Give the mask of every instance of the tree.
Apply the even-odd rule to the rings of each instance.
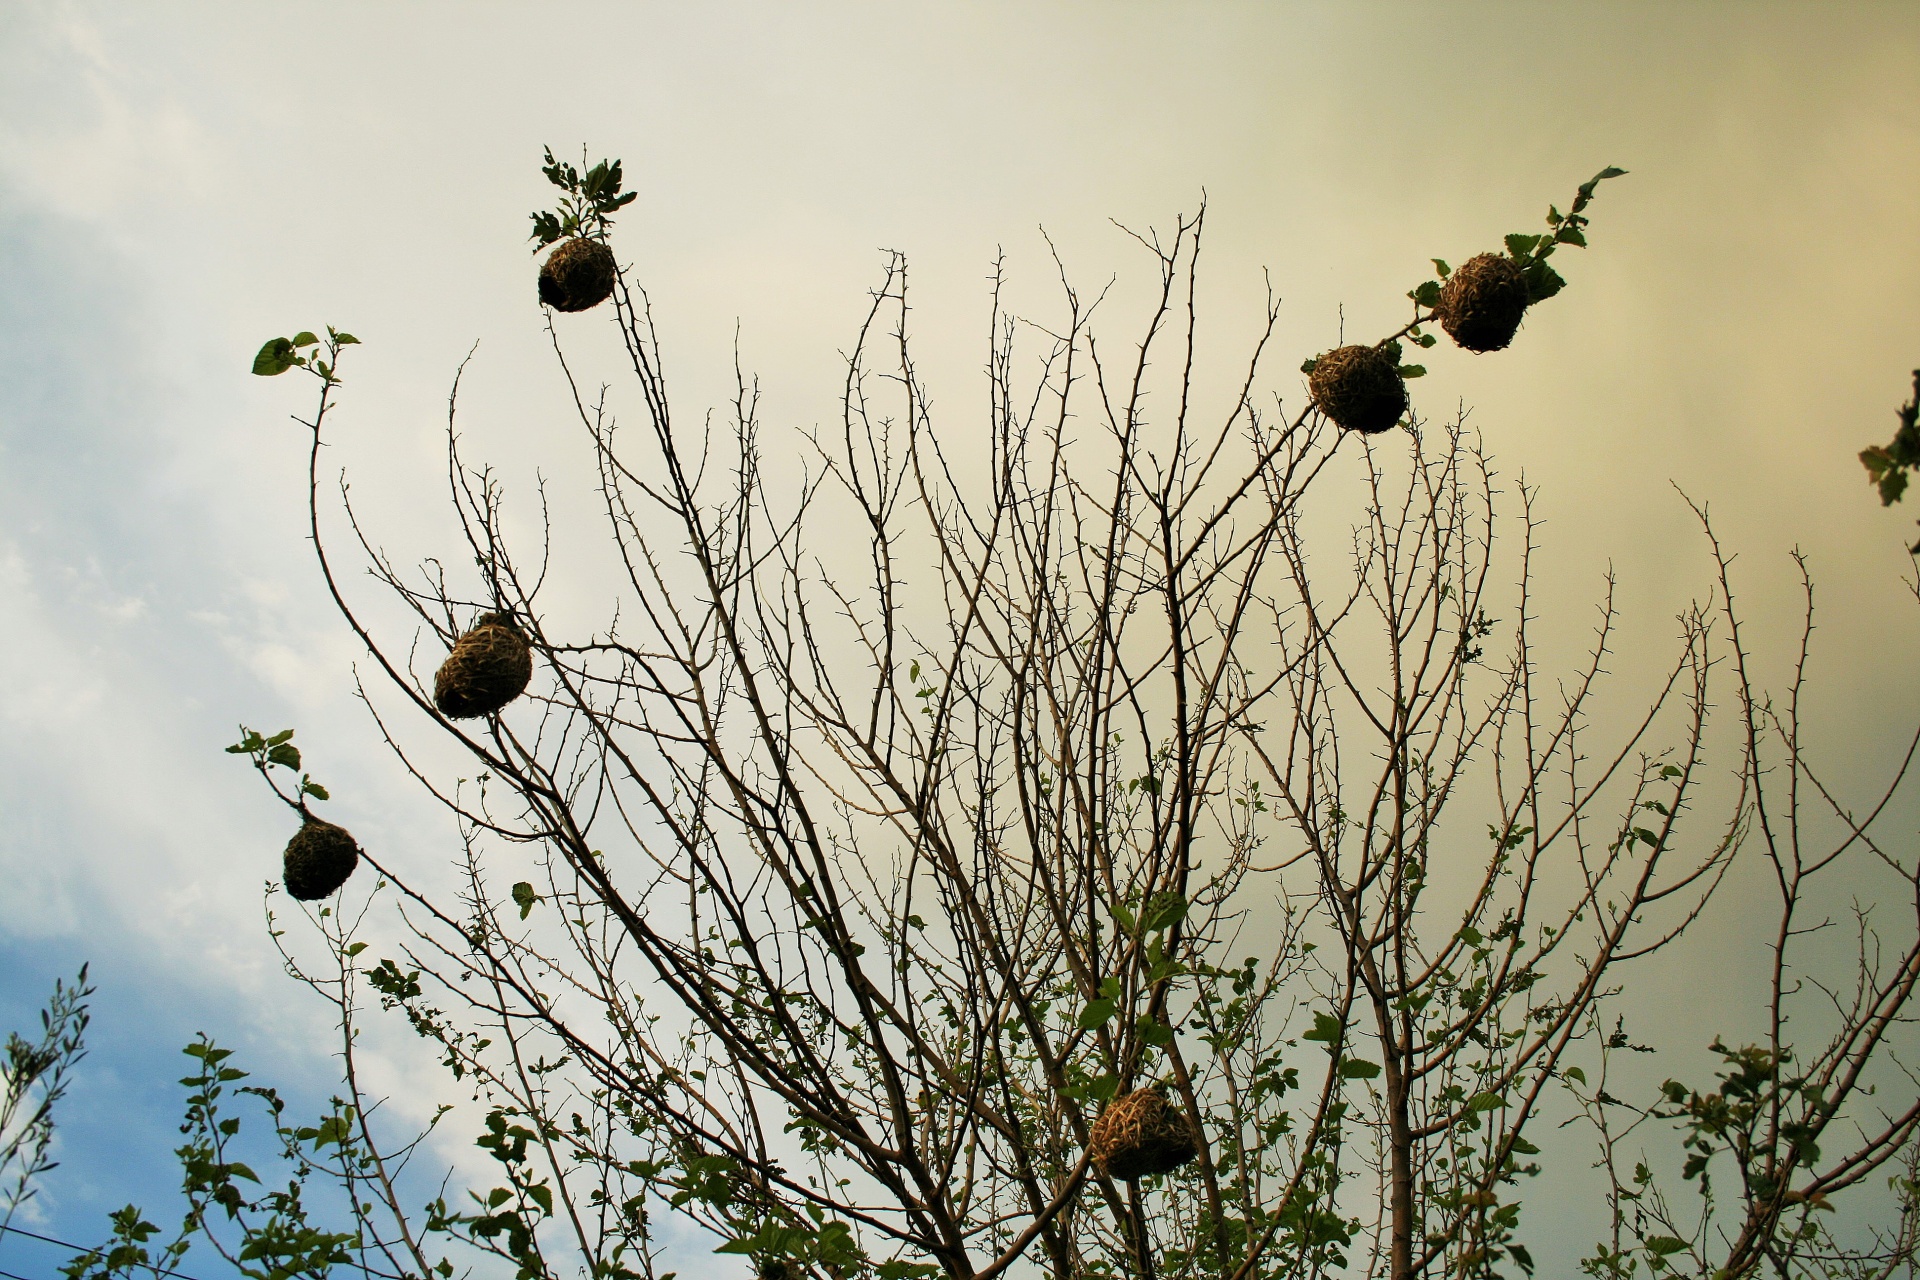
[[[1863,909],[1853,976],[1827,980],[1833,1039],[1812,1051],[1788,1034],[1813,886],[1861,861],[1910,891],[1916,868],[1873,835],[1906,770],[1857,818],[1798,747],[1802,661],[1784,709],[1751,680],[1728,568],[1700,506],[1720,589],[1685,612],[1665,675],[1631,711],[1605,670],[1616,623],[1610,583],[1585,663],[1550,681],[1535,649],[1533,491],[1506,484],[1467,425],[1405,413],[1402,342],[1431,347],[1482,278],[1524,310],[1561,290],[1548,256],[1585,243],[1586,209],[1607,169],[1538,234],[1416,287],[1409,323],[1375,344],[1324,354],[1305,405],[1264,376],[1278,305],[1271,300],[1230,386],[1207,388],[1195,296],[1205,210],[1164,233],[1132,233],[1158,283],[1132,344],[1115,352],[1063,268],[1057,321],[1019,326],[993,280],[985,420],[967,435],[937,427],[911,357],[907,262],[891,256],[849,357],[837,423],[797,443],[770,436],[744,373],[723,424],[676,417],[645,292],[622,271],[611,296],[642,429],[619,426],[617,393],[576,370],[549,311],[620,573],[598,627],[558,626],[543,605],[552,537],[531,557],[510,538],[501,478],[467,458],[449,397],[447,479],[472,566],[403,569],[346,498],[323,503],[320,460],[351,335],[303,333],[263,347],[256,373],[303,367],[320,381],[309,432],[311,532],[323,579],[376,675],[359,688],[401,763],[461,824],[463,873],[450,894],[368,852],[412,939],[376,963],[321,909],[350,1066],[353,988],[365,980],[482,1093],[503,1186],[427,1219],[543,1277],[567,1248],[591,1276],[655,1275],[658,1212],[690,1215],[767,1276],[934,1276],[1497,1276],[1533,1270],[1520,1219],[1542,1116],[1587,1113],[1597,1125],[1613,1210],[1591,1272],[1848,1273],[1914,1258],[1911,1081],[1886,1071],[1920,964],[1911,928],[1889,947]],[[1633,1171],[1604,1070],[1629,1039],[1602,1018],[1629,973],[1697,921],[1738,860],[1761,858],[1779,884],[1770,1034],[1704,1090],[1673,1082],[1630,1115],[1687,1145],[1684,1175],[1709,1196],[1696,1220]],[[538,682],[502,710],[449,701],[430,668],[481,634],[502,653],[526,645]],[[1898,1229],[1882,1242],[1832,1239],[1819,1212],[1888,1164],[1907,1168]],[[358,1258],[378,1275],[425,1274],[400,1195],[361,1165],[337,1173],[396,1223]],[[326,797],[287,738],[248,731],[237,745],[304,823]],[[1404,431],[1342,431],[1334,367],[1365,366]],[[617,165],[581,172],[549,161],[547,173],[602,240],[620,188]],[[341,543],[414,621],[395,627],[351,585]],[[1720,794],[1710,711],[1731,706],[1735,788]],[[357,1084],[335,1108],[362,1153],[376,1148]],[[443,734],[472,760],[451,775],[423,747]],[[1737,1168],[1736,1227],[1720,1223],[1726,1152]],[[1841,836],[1816,851],[1816,804]]]
[[[4,1206],[0,1208],[0,1233],[5,1233],[17,1212],[37,1194],[36,1181],[58,1165],[52,1157],[55,1107],[71,1084],[70,1073],[85,1056],[85,1034],[91,1019],[87,1002],[93,993],[84,965],[71,985],[58,979],[40,1017],[40,1033],[35,1041],[9,1031],[0,1065],[0,1185],[6,1185]]]

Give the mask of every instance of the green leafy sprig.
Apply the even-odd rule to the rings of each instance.
[[[308,814],[305,801],[308,796],[324,801],[330,798],[328,790],[301,770],[301,752],[291,742],[295,732],[289,728],[271,736],[265,736],[243,725],[241,740],[225,748],[226,753],[249,756],[253,765],[281,799],[303,815]],[[283,793],[270,770],[276,766],[299,773],[299,782],[292,799]]]
[[[536,250],[565,238],[605,239],[610,229],[610,215],[636,198],[637,192],[620,193],[623,180],[621,160],[603,160],[583,174],[572,165],[557,161],[550,148],[545,148],[543,171],[551,183],[565,193],[556,211],[536,211],[530,215],[534,225],[532,236]],[[584,150],[581,165],[585,167]]]
[[[252,365],[252,373],[257,376],[278,376],[297,366],[305,368],[330,386],[340,383],[335,371],[340,349],[361,341],[349,333],[340,332],[328,325],[325,354],[305,349],[321,346],[321,339],[311,331],[301,331],[291,338],[277,337],[268,340],[258,351]]]
[[[1868,472],[1871,483],[1877,486],[1883,507],[1902,500],[1909,482],[1909,472],[1920,465],[1920,371],[1914,370],[1914,396],[1898,410],[1899,426],[1891,442],[1885,446],[1872,446],[1860,452],[1859,459]],[[1920,542],[1909,550],[1920,555]]]
[[[1586,247],[1584,229],[1590,220],[1583,214],[1602,181],[1624,175],[1627,171],[1609,165],[1578,188],[1574,201],[1564,215],[1556,206],[1550,206],[1545,220],[1550,231],[1540,234],[1512,233],[1503,238],[1509,257],[1522,267],[1528,286],[1530,306],[1553,296],[1565,288],[1566,282],[1546,261],[1561,246]],[[1432,259],[1438,279],[1423,281],[1407,294],[1417,306],[1432,309],[1438,306],[1442,284],[1452,272],[1445,260]],[[1433,335],[1422,335],[1415,338],[1423,347],[1433,345]]]
[[[1556,295],[1567,283],[1546,261],[1562,245],[1586,247],[1584,228],[1590,223],[1584,212],[1602,181],[1626,174],[1625,170],[1610,165],[1580,186],[1566,214],[1551,204],[1546,215],[1547,233],[1513,233],[1503,237],[1509,258],[1520,265],[1529,290],[1529,306]],[[1423,349],[1433,348],[1439,338],[1422,327],[1435,318],[1444,282],[1452,275],[1452,268],[1446,261],[1436,258],[1432,260],[1437,278],[1424,280],[1406,294],[1414,304],[1414,319],[1374,345],[1389,354],[1401,379],[1411,380],[1426,375],[1425,365],[1403,362],[1400,339],[1405,338]],[[1311,357],[1301,365],[1302,373],[1311,374],[1318,360]]]

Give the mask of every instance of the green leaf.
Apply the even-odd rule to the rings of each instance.
[[[349,333],[334,330],[329,326],[329,334],[335,346],[359,345],[361,341]]]
[[[1170,892],[1155,896],[1143,914],[1142,925],[1147,932],[1160,932],[1171,928],[1183,919],[1187,910],[1187,903],[1179,894]]]
[[[1657,1257],[1663,1257],[1683,1251],[1688,1247],[1685,1241],[1672,1236],[1654,1236],[1645,1241],[1645,1248]]]
[[[326,788],[310,779],[303,778],[300,789],[301,794],[308,795],[323,801],[330,799],[330,795]]]
[[[1591,199],[1598,184],[1602,181],[1616,177],[1625,175],[1627,171],[1615,167],[1609,166],[1579,187],[1580,204],[1584,205],[1586,201]]]
[[[1556,233],[1555,238],[1557,243],[1571,244],[1577,247],[1585,247],[1587,242],[1582,232],[1571,225],[1562,225]]]
[[[1342,1079],[1372,1079],[1380,1075],[1381,1067],[1377,1064],[1356,1058],[1346,1058],[1340,1064],[1339,1074]]]
[[[939,1275],[939,1268],[932,1264],[910,1262],[902,1259],[895,1258],[881,1262],[875,1270],[876,1280],[932,1280]]]
[[[1409,379],[1418,378],[1426,375],[1427,371],[1425,367],[1421,365],[1408,364],[1398,366],[1397,371],[1403,379]]]
[[[289,729],[280,732],[265,740],[264,745],[268,747],[273,747],[289,741],[293,738],[295,730]]]
[[[1477,1094],[1468,1102],[1467,1109],[1468,1113],[1478,1113],[1496,1109],[1503,1105],[1503,1100],[1499,1094],[1491,1091],[1484,1091]]]
[[[1432,260],[1439,276],[1444,279],[1450,276],[1451,272],[1450,266],[1444,261],[1434,257]]]
[[[256,355],[252,367],[252,373],[257,376],[278,376],[294,366],[296,359],[294,344],[284,337],[276,337],[265,343]]]
[[[1316,1012],[1314,1016],[1314,1027],[1303,1035],[1303,1039],[1331,1044],[1338,1040],[1343,1035],[1344,1027],[1339,1019],[1328,1013]]]
[[[301,757],[299,750],[290,743],[282,742],[271,747],[267,753],[268,762],[296,770],[300,769]]]
[[[1078,1018],[1078,1024],[1082,1029],[1093,1030],[1102,1026],[1114,1016],[1116,1009],[1114,1000],[1102,998],[1091,1001]]]
[[[520,907],[520,919],[527,919],[534,905],[541,900],[530,883],[523,881],[514,884],[512,888],[512,900]]]
[[[317,1128],[312,1143],[316,1151],[329,1145],[345,1147],[351,1137],[350,1125],[346,1115],[333,1115],[323,1119]]]
[[[1530,235],[1519,233],[1512,233],[1505,236],[1504,240],[1509,254],[1514,260],[1523,262],[1529,259],[1545,237],[1537,235]]]
[[[317,345],[319,341],[318,337],[311,331],[302,331],[291,338],[291,344],[296,348]]]
[[[1561,1075],[1582,1085],[1587,1084],[1587,1078],[1583,1070],[1576,1066],[1565,1068]]]
[[[1564,288],[1566,282],[1545,261],[1534,261],[1524,270],[1524,277],[1528,286],[1530,305],[1552,297]]]
[[[1910,481],[1910,477],[1906,471],[1891,473],[1882,480],[1879,491],[1884,506],[1900,501]]]
[[[1418,305],[1431,309],[1439,304],[1441,293],[1441,286],[1438,281],[1428,280],[1422,282],[1407,295]]]
[[[1145,1043],[1157,1047],[1163,1047],[1172,1041],[1173,1033],[1170,1028],[1149,1016],[1144,1015],[1136,1021],[1136,1030],[1140,1040]]]
[[[1300,371],[1304,374],[1311,374],[1317,363],[1317,358],[1310,357],[1301,364]]]

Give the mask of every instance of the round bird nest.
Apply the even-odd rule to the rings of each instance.
[[[341,887],[356,868],[359,858],[358,846],[350,834],[337,825],[309,816],[285,847],[283,859],[283,883],[289,895],[296,899],[307,901],[328,897]]]
[[[506,614],[491,613],[480,616],[474,628],[461,636],[434,676],[434,703],[441,713],[453,719],[477,717],[496,713],[521,694],[531,680],[532,664],[529,643]]]
[[[570,238],[563,241],[550,253],[539,272],[538,291],[541,302],[563,312],[583,311],[599,304],[612,293],[616,277],[616,263],[611,249],[598,239]]]
[[[1529,291],[1522,266],[1510,258],[1493,254],[1481,254],[1460,265],[1443,284],[1436,312],[1444,329],[1460,347],[1477,353],[1504,349],[1512,340],[1529,303]]]
[[[1392,343],[1386,348],[1355,345],[1342,346],[1317,357],[1309,377],[1309,391],[1316,407],[1340,427],[1371,435],[1393,429],[1409,407],[1405,383],[1398,371],[1398,351]]]
[[[1163,1084],[1138,1089],[1111,1102],[1098,1117],[1089,1134],[1088,1150],[1097,1169],[1108,1177],[1125,1180],[1169,1172],[1193,1160],[1198,1152],[1198,1135],[1194,1123],[1168,1100]]]

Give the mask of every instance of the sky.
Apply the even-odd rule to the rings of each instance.
[[[565,470],[573,427],[535,302],[526,213],[547,203],[540,150],[621,157],[637,201],[620,216],[617,246],[653,299],[683,414],[726,402],[736,338],[770,422],[800,428],[832,418],[844,351],[890,249],[911,260],[922,368],[939,416],[978,404],[988,269],[1004,250],[1017,302],[1043,309],[1054,278],[1042,227],[1077,280],[1141,282],[1149,267],[1117,227],[1165,226],[1206,199],[1209,238],[1202,298],[1226,369],[1258,316],[1268,278],[1282,299],[1278,369],[1355,334],[1396,326],[1429,261],[1493,249],[1606,164],[1629,170],[1595,199],[1589,249],[1555,259],[1570,283],[1498,357],[1436,350],[1415,403],[1439,417],[1463,403],[1505,469],[1539,487],[1549,627],[1577,642],[1609,565],[1625,612],[1624,679],[1674,634],[1673,615],[1706,589],[1710,564],[1680,491],[1712,506],[1773,674],[1795,623],[1790,548],[1804,550],[1820,585],[1815,738],[1841,776],[1876,777],[1920,709],[1910,510],[1880,508],[1854,455],[1890,437],[1920,354],[1920,14],[1906,4],[893,3],[136,5],[15,1],[0,12],[0,885],[0,1025],[24,1028],[53,979],[89,962],[98,987],[93,1042],[34,1221],[63,1239],[96,1239],[102,1212],[134,1198],[167,1207],[179,1045],[205,1029],[263,1076],[321,1098],[328,1084],[324,1015],[281,974],[260,915],[288,823],[225,747],[238,726],[292,727],[359,834],[424,861],[443,857],[452,832],[384,757],[351,685],[356,648],[326,602],[305,542],[299,428],[306,387],[246,373],[263,339],[332,323],[362,338],[345,373],[340,455],[387,544],[416,560],[452,545],[434,490],[447,391],[459,360],[474,349],[463,394],[469,438],[516,483]],[[378,1076],[415,1113],[437,1085],[404,1039],[373,1037]],[[1725,1002],[1716,978],[1666,973],[1677,1017]],[[0,1266],[43,1279],[52,1263],[0,1246]]]

